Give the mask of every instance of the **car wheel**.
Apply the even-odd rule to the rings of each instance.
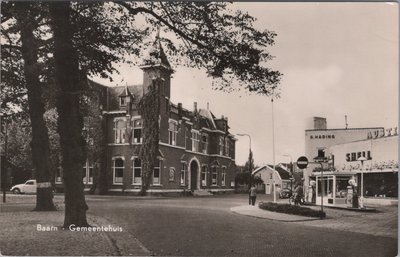
[[[15,189],[14,188],[12,192],[15,194],[20,194],[21,193],[20,189],[16,188]]]

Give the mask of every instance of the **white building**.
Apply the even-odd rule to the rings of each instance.
[[[319,204],[323,195],[324,205],[345,205],[347,189],[349,179],[353,178],[357,183],[357,189],[359,196],[361,193],[361,182],[363,179],[363,195],[367,197],[365,202],[370,203],[397,202],[398,192],[398,135],[397,128],[388,129],[380,128],[358,128],[356,129],[315,129],[306,131],[306,154],[310,161],[314,160],[312,156],[325,157],[327,162],[322,169],[320,165],[310,165],[305,173],[305,185],[308,186],[311,180],[316,180],[316,203]],[[320,121],[325,120],[325,126],[327,120],[320,118],[315,118]],[[360,157],[365,157],[364,161],[360,162]],[[319,138],[322,134],[326,138]]]
[[[318,157],[323,158],[327,158],[326,150],[334,145],[343,144],[355,141],[362,140],[366,139],[370,133],[375,133],[375,131],[379,131],[379,133],[384,133],[384,127],[358,128],[327,129],[327,123],[326,118],[314,117],[314,128],[312,129],[305,130],[305,155],[311,163],[314,158]],[[304,171],[304,184],[307,188],[309,184],[309,179],[314,169],[319,167],[319,165],[311,164]]]
[[[273,165],[268,165],[262,166],[256,169],[252,172],[253,175],[261,177],[261,178],[264,182],[262,186],[265,190],[265,194],[269,194],[267,195],[273,194],[273,185],[275,180],[275,188],[276,192],[278,192],[283,189],[290,188],[291,188],[291,183],[293,182],[289,179],[292,177],[284,165],[277,164],[274,169]]]

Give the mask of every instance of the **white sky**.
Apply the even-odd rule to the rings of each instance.
[[[284,74],[280,85],[282,97],[274,102],[275,130],[275,162],[289,162],[291,159],[282,155],[291,155],[294,161],[304,153],[304,129],[312,129],[312,116],[327,117],[328,128],[342,128],[346,125],[344,115],[348,116],[349,128],[382,126],[387,127],[394,127],[398,125],[398,114],[399,48],[398,9],[397,4],[379,3],[234,3],[235,8],[245,10],[258,19],[255,24],[256,28],[272,30],[278,34],[274,46],[268,49],[276,57],[268,66]],[[175,103],[182,102],[184,108],[192,110],[194,100],[198,103],[198,108],[206,108],[208,102],[213,113],[218,117],[223,115],[228,117],[232,133],[246,133],[252,136],[252,148],[256,164],[273,163],[272,146],[271,103],[269,98],[246,94],[245,92],[227,93],[211,90],[211,80],[207,78],[204,71],[175,67],[171,88],[171,100]],[[119,75],[114,77],[114,83],[95,79],[107,85],[124,84],[142,84],[142,71],[136,68],[121,65]],[[247,137],[237,137],[236,150],[236,161],[238,165],[244,164],[248,156],[249,141]]]

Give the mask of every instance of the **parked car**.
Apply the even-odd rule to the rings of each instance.
[[[15,194],[28,193],[36,193],[37,191],[37,185],[36,180],[29,180],[22,184],[18,184],[13,186],[13,187],[9,190]]]
[[[291,189],[289,189],[285,188],[287,189],[282,189],[279,193],[279,198],[286,199],[291,197],[292,196],[292,192]]]

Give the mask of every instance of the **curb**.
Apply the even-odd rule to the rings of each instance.
[[[301,218],[296,215],[284,214],[279,214],[275,212],[271,212],[266,210],[262,210],[264,212],[263,215],[252,214],[246,213],[238,209],[242,206],[237,206],[239,207],[234,207],[230,208],[230,211],[236,214],[254,218],[265,219],[282,222],[303,222],[308,221],[321,220],[320,218],[306,217],[301,217]],[[298,219],[285,219],[274,217],[272,217],[277,215],[285,216],[293,218],[300,218]],[[261,210],[261,209],[258,208],[257,210]]]
[[[109,232],[111,233],[103,232],[102,234],[106,239],[113,250],[115,256],[151,256],[154,254],[148,249],[134,236],[131,233],[124,229],[122,233],[118,232]],[[106,226],[110,225],[116,227],[118,227],[113,223],[108,220],[108,219],[93,215],[88,215],[88,220],[89,218],[93,225],[101,226],[102,225]],[[123,244],[127,241],[130,242],[127,244]],[[135,244],[137,246],[135,250],[134,248]],[[129,252],[133,250],[136,253]]]

